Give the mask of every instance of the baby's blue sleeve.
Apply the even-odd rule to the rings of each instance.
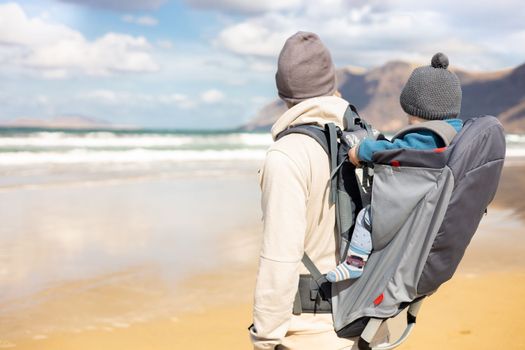
[[[433,149],[438,147],[439,137],[431,132],[429,131],[422,131],[420,132],[407,134],[403,139],[397,139],[392,142],[381,140],[379,141],[366,139],[361,142],[358,149],[358,159],[365,162],[372,162],[372,158],[374,153],[387,150],[396,149],[419,149],[423,150],[428,149]]]

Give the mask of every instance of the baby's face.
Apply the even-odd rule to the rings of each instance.
[[[407,114],[408,118],[408,124],[411,125],[420,123],[424,121],[422,118],[416,116],[408,115]]]

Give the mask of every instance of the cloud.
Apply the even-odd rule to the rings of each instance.
[[[192,100],[188,95],[184,94],[176,93],[170,94],[163,94],[155,96],[154,98],[161,103],[170,105],[171,104],[175,105],[182,109],[193,109],[196,105],[196,101]]]
[[[100,104],[114,106],[145,106],[172,105],[184,109],[190,109],[196,106],[196,101],[193,101],[188,95],[179,93],[159,94],[136,93],[124,91],[118,91],[106,89],[97,89],[80,94],[76,98],[80,100],[85,100]]]
[[[124,22],[131,23],[143,26],[155,26],[159,23],[157,19],[153,17],[149,16],[135,16],[127,14],[129,15],[123,15],[122,19]]]
[[[202,102],[206,103],[207,104],[212,104],[220,102],[225,98],[224,94],[220,91],[215,89],[211,89],[202,93],[200,97],[201,97]]]
[[[126,72],[137,73],[158,71],[159,67],[150,54],[151,46],[145,38],[116,33],[108,33],[92,41],[87,40],[81,33],[61,24],[43,18],[35,17],[30,18],[18,4],[14,3],[0,4],[0,60],[3,64],[28,69],[39,72],[43,76],[49,78],[62,78],[75,74],[98,75],[107,75]]]
[[[198,107],[200,103],[207,104],[215,104],[223,101],[225,97],[224,93],[216,89],[212,89],[204,91],[196,98],[184,93],[168,93],[152,94],[104,89],[98,89],[85,92],[76,96],[77,99],[99,104],[111,106],[118,106],[122,107],[126,106],[155,107],[160,105],[173,106],[183,109],[190,109]]]
[[[370,59],[379,51],[383,57],[384,51],[403,50],[416,42],[433,41],[443,35],[443,28],[447,26],[437,27],[433,23],[443,23],[443,19],[439,14],[430,12],[422,12],[415,16],[408,13],[396,11],[382,12],[375,12],[371,6],[366,4],[359,7],[349,6],[348,2],[333,0],[308,1],[299,11],[289,12],[271,12],[259,16],[247,18],[239,23],[228,26],[219,33],[216,43],[230,51],[240,55],[273,58],[277,56],[285,41],[292,34],[300,30],[312,31],[319,34],[324,43],[329,47],[336,58],[344,60],[360,55],[367,55]],[[406,53],[412,52],[408,49]],[[368,62],[374,64],[378,62]]]
[[[157,9],[167,1],[165,0],[58,0],[63,2],[81,5],[90,7],[121,11],[144,10],[153,10]]]
[[[120,93],[112,90],[100,89],[98,90],[93,90],[78,96],[77,98],[97,101],[104,104],[118,104],[122,102],[130,100],[130,94]]]
[[[158,47],[165,49],[170,49],[174,48],[174,44],[171,40],[167,39],[158,39],[156,43]]]
[[[250,19],[230,26],[221,31],[216,42],[234,53],[244,55],[268,57],[276,56],[287,37],[294,33],[295,29],[294,25],[283,16],[276,14],[272,14]]]
[[[255,14],[270,11],[293,9],[297,7],[301,4],[301,0],[273,0],[257,1],[235,0],[185,0],[186,3],[196,8],[217,10],[224,12],[246,14]]]
[[[300,30],[312,31],[318,34],[331,51],[336,63],[372,67],[390,60],[401,59],[426,63],[435,52],[444,51],[451,59],[451,65],[460,65],[469,69],[494,69],[517,64],[523,60],[521,45],[510,45],[503,47],[504,38],[521,37],[522,24],[525,20],[525,11],[509,20],[507,15],[523,5],[517,0],[503,1],[494,12],[492,6],[481,6],[477,1],[469,0],[460,3],[450,0],[431,3],[413,0],[383,1],[306,0],[292,10],[288,9],[271,10],[244,18],[225,27],[215,38],[215,45],[240,56],[250,59],[252,67],[259,67],[274,63],[287,37]],[[252,63],[254,59],[259,60],[257,64]]]

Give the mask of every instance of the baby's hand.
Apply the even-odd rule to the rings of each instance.
[[[351,163],[358,167],[360,166],[360,160],[358,159],[357,152],[357,147],[355,146],[348,151],[348,156]]]

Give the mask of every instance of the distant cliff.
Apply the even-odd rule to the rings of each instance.
[[[357,106],[361,115],[379,129],[383,131],[393,131],[403,126],[406,122],[405,114],[400,107],[399,98],[402,88],[412,71],[416,66],[406,62],[394,61],[368,71],[349,67],[338,69],[337,74],[339,90],[344,98]],[[463,94],[461,116],[464,120],[469,117],[487,114],[497,116],[503,124],[507,132],[516,133],[525,133],[525,64],[512,69],[494,72],[471,72],[460,70],[455,70],[462,84]],[[269,130],[274,121],[286,110],[284,103],[277,99],[261,109],[250,122],[243,126],[243,130]]]

